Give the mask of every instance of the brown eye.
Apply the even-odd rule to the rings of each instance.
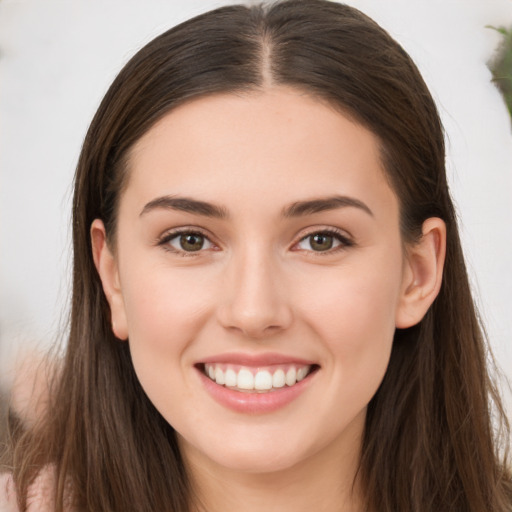
[[[323,233],[317,233],[309,237],[309,243],[313,251],[325,251],[331,249],[333,246],[334,241],[334,237],[331,235]]]
[[[313,252],[327,252],[352,246],[353,242],[342,234],[337,232],[323,231],[311,233],[300,240],[296,247],[301,250]]]
[[[181,248],[186,251],[197,251],[203,248],[204,242],[204,236],[197,234],[185,234],[180,236],[179,240]]]
[[[205,249],[211,249],[212,244],[207,237],[200,233],[196,232],[184,232],[169,236],[162,242],[172,247],[173,250],[180,253],[187,253],[198,252]]]

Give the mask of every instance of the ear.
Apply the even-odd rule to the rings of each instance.
[[[128,337],[128,333],[125,308],[120,283],[117,261],[108,246],[104,224],[100,219],[95,219],[92,224],[90,232],[92,245],[92,249],[94,262],[102,283],[103,289],[111,310],[112,329],[116,337],[125,341]]]
[[[404,269],[401,293],[396,313],[395,324],[397,328],[408,328],[420,322],[437,296],[441,287],[446,248],[446,224],[439,218],[429,218],[423,223],[421,240],[407,247],[407,254]]]

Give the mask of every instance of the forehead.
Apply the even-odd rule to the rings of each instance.
[[[277,88],[244,94],[218,94],[193,100],[176,108],[166,115],[137,142],[131,151],[128,168],[129,176],[127,191],[138,195],[141,201],[148,201],[159,195],[170,194],[194,195],[202,199],[233,202],[248,205],[256,197],[276,200],[281,203],[287,199],[294,200],[294,196],[309,197],[337,193],[372,196],[388,202],[394,200],[394,195],[388,185],[380,158],[379,141],[374,134],[329,105],[295,89]]]

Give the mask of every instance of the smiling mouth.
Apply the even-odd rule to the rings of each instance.
[[[200,366],[201,371],[211,380],[221,386],[237,391],[248,393],[267,393],[294,386],[306,378],[319,368],[317,364],[309,365],[292,364],[263,367],[253,367],[229,364],[213,363],[205,363]]]

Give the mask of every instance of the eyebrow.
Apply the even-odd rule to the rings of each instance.
[[[169,196],[164,196],[153,199],[145,205],[140,214],[141,216],[157,209],[166,209],[177,210],[198,215],[220,219],[225,219],[229,218],[229,213],[224,207],[207,202],[185,197]],[[354,207],[359,209],[373,217],[373,211],[363,202],[353,197],[335,195],[329,197],[295,202],[282,210],[282,216],[287,218],[304,216],[345,207]]]
[[[156,209],[166,209],[177,210],[203,216],[221,219],[225,219],[229,216],[227,211],[225,208],[206,202],[185,197],[167,196],[163,196],[155,199],[146,204],[140,214],[140,216]]]
[[[337,195],[328,197],[296,202],[283,210],[283,217],[297,217],[345,207],[354,207],[363,211],[373,217],[374,215],[371,209],[363,202],[355,198],[344,196]]]

